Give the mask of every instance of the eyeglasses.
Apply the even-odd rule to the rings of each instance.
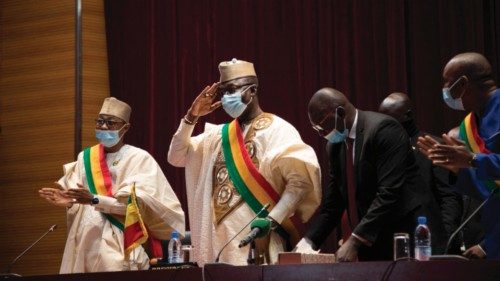
[[[229,95],[233,94],[237,92],[237,89],[241,89],[241,93],[243,94],[245,92],[253,86],[257,85],[255,84],[249,84],[245,85],[238,86],[235,88],[231,88],[219,89],[219,93],[222,95]]]
[[[118,125],[126,123],[123,121],[115,121],[110,119],[106,119],[98,118],[99,119],[95,119],[96,123],[96,126],[101,127],[105,124],[106,124],[106,126],[111,128],[116,128]]]
[[[333,110],[332,112],[331,110],[317,125],[312,125],[312,128],[318,132],[318,134],[323,135],[321,134],[326,132],[326,131],[322,126],[322,125],[327,119],[329,117],[334,114]],[[335,129],[336,128],[337,120],[337,112],[339,108],[343,109],[343,107],[339,106],[335,109]]]
[[[312,128],[318,132],[318,134],[322,135],[321,134],[321,133],[326,131],[322,126],[322,125],[326,119],[332,115],[333,113],[334,112],[330,112],[316,125],[312,125]]]

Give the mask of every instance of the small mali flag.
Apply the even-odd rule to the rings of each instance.
[[[141,217],[138,206],[135,191],[135,183],[132,188],[128,203],[127,205],[125,222],[124,229],[124,239],[125,259],[128,260],[130,254],[134,249],[142,244],[148,240],[148,233],[144,223]]]

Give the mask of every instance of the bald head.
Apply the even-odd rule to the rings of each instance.
[[[406,120],[408,114],[411,110],[411,102],[408,96],[403,93],[395,92],[387,96],[382,102],[379,107],[379,112],[383,113],[392,117],[396,119],[400,123]]]
[[[480,111],[491,95],[492,91],[496,89],[496,85],[492,75],[491,65],[483,55],[471,52],[459,54],[452,58],[446,65],[443,71],[443,79],[444,83],[443,87],[448,88],[454,85],[450,91],[451,94],[454,99],[462,98],[463,105],[466,110]]]
[[[316,128],[321,127],[320,135],[325,135],[335,128],[340,131],[351,127],[356,113],[356,109],[349,101],[344,94],[339,91],[332,88],[322,88],[313,95],[308,106],[308,113],[311,124]]]
[[[470,80],[474,81],[481,80],[492,79],[492,73],[491,66],[487,59],[482,55],[478,53],[468,52],[470,53],[462,53],[457,55],[450,60],[445,67],[445,71],[452,71],[458,77],[464,75]]]
[[[317,121],[319,120],[328,113],[334,110],[341,105],[344,109],[350,104],[347,98],[339,91],[332,88],[322,88],[315,93],[312,97],[309,103],[308,107],[308,111],[311,121]]]

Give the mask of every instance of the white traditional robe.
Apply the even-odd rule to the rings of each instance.
[[[124,241],[123,232],[111,223],[102,213],[124,215],[131,188],[135,182],[138,203],[141,215],[151,235],[158,239],[170,239],[170,234],[174,229],[183,235],[185,228],[185,217],[179,201],[159,166],[152,156],[144,150],[125,144],[117,153],[106,153],[106,160],[112,179],[113,197],[99,196],[99,204],[95,205],[75,204],[67,210],[68,235],[61,266],[60,273],[72,273],[148,269],[149,260],[147,255],[142,247],[138,247],[130,255],[130,261],[124,261]],[[78,183],[88,188],[82,153],[80,153],[76,162],[64,165],[64,176],[58,181],[65,189],[76,188]]]
[[[228,241],[256,215],[246,203],[241,204],[237,209],[228,214],[219,225],[215,225],[212,204],[212,180],[213,168],[217,155],[221,148],[221,133],[222,125],[206,124],[204,133],[191,138],[194,126],[182,121],[171,142],[168,157],[168,162],[177,167],[185,167],[186,184],[192,243],[193,247],[192,260],[197,262],[201,265],[213,262],[224,244]],[[314,150],[302,141],[298,132],[293,126],[284,120],[274,115],[272,124],[267,128],[255,131],[256,135],[252,139],[255,145],[257,158],[259,162],[259,171],[281,197],[275,207],[271,210],[269,215],[279,223],[296,213],[303,222],[307,221],[319,205],[321,196],[320,168]],[[236,237],[221,254],[220,261],[236,265],[247,265],[248,247],[238,248],[239,241],[247,235],[250,227]],[[272,264],[276,262],[278,253],[284,251],[282,238],[276,233],[272,231],[269,251]],[[248,133],[248,128],[242,128],[244,134]]]

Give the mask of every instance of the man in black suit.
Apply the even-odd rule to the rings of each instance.
[[[323,88],[314,94],[309,103],[308,109],[310,121],[316,131],[328,140],[327,148],[330,164],[330,175],[329,184],[325,191],[318,216],[298,246],[305,243],[316,249],[321,245],[333,229],[339,225],[344,211],[347,213],[348,223],[353,231],[337,251],[336,255],[337,261],[376,260],[392,260],[393,233],[398,232],[413,233],[416,224],[414,220],[416,210],[421,206],[419,198],[414,191],[418,180],[418,170],[407,134],[397,121],[383,114],[357,110],[343,94],[333,88]]]
[[[383,100],[379,107],[379,112],[386,114],[396,119],[403,127],[410,138],[410,142],[412,146],[418,166],[420,170],[419,174],[424,182],[419,187],[419,193],[422,198],[422,203],[430,213],[427,213],[429,226],[432,234],[432,244],[433,254],[444,254],[447,242],[450,236],[458,227],[461,221],[462,209],[462,199],[460,195],[452,189],[449,183],[450,176],[450,172],[437,166],[433,165],[431,161],[416,148],[417,140],[419,136],[423,136],[425,132],[420,132],[416,124],[411,107],[411,102],[409,98],[406,94],[396,92],[389,95]],[[457,243],[453,243],[449,253],[460,254],[460,246],[457,239]]]

